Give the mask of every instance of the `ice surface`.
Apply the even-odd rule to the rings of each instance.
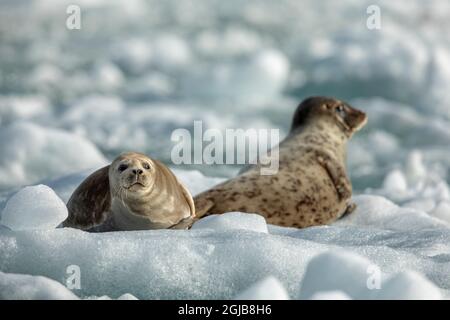
[[[368,277],[368,271],[372,263],[367,259],[349,252],[332,251],[321,254],[313,258],[308,265],[301,285],[300,298],[307,299],[312,297],[317,293],[323,291],[342,291],[353,299],[358,298],[366,299],[370,297],[372,291],[367,287]]]
[[[124,294],[117,298],[117,300],[139,300],[136,297],[131,294],[125,293],[127,294]]]
[[[236,212],[225,213],[227,214],[217,215],[212,215],[204,218],[196,222],[191,228],[195,230],[201,229],[224,230],[231,230],[238,229],[253,231],[257,232],[268,233],[267,225],[265,219],[261,216],[256,214],[252,214]]]
[[[52,229],[56,227],[67,218],[68,212],[65,204],[56,194],[52,189],[44,185],[36,185],[38,186],[27,187],[21,190],[9,199],[1,215],[0,223],[8,227],[13,230],[48,229]]]
[[[450,264],[446,253],[450,250],[447,240],[450,232],[447,226],[438,224],[427,213],[415,214],[408,208],[399,207],[383,197],[366,195],[354,197],[359,207],[352,222],[351,216],[334,225],[301,230],[269,226],[268,233],[260,232],[261,221],[251,215],[227,214],[222,217],[246,228],[235,229],[217,223],[213,228],[195,228],[189,231],[164,230],[92,234],[73,229],[10,231],[0,231],[0,271],[44,276],[62,283],[68,278],[67,267],[71,265],[79,265],[81,273],[81,289],[74,292],[81,298],[109,296],[117,298],[127,292],[140,299],[153,298],[233,298],[267,277],[276,277],[292,298],[330,299],[335,297],[321,294],[325,291],[341,291],[352,298],[378,298],[390,294],[402,297],[421,297],[415,288],[425,288],[434,297],[438,297],[436,286],[448,297]],[[366,268],[373,265],[377,266],[383,274],[383,286],[378,297],[366,285],[369,274]],[[422,277],[401,276],[398,286],[384,281],[387,276],[411,269],[427,277],[434,285],[427,287]],[[177,174],[183,179],[197,175],[177,169]],[[402,216],[408,216],[408,223],[391,223]],[[400,286],[410,289],[401,296],[394,290]],[[392,285],[392,293],[383,292],[384,284],[388,288]],[[221,220],[213,215],[210,220]],[[69,183],[75,178],[67,177]],[[417,280],[417,286],[410,283]]]
[[[442,294],[436,286],[420,274],[410,271],[409,271],[394,275],[383,284],[381,289],[375,295],[377,299],[382,299],[387,300],[391,299],[398,300],[437,300],[442,299]]]
[[[68,289],[60,283],[54,280],[45,277],[8,273],[4,273],[0,271],[0,299],[3,300],[75,300],[79,298]]]
[[[238,294],[235,298],[237,300],[289,300],[289,296],[282,284],[275,277],[269,277],[259,281],[253,285],[249,288]]]
[[[314,294],[311,298],[311,300],[350,300],[351,298],[346,294],[341,291],[325,291],[323,292],[319,292]]]

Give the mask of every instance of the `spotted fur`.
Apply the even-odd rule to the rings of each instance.
[[[249,166],[245,172],[198,195],[194,199],[197,217],[234,211],[260,214],[265,217],[268,223],[281,226],[302,228],[315,225],[321,225],[331,223],[347,212],[353,211],[356,207],[350,200],[352,193],[352,186],[345,169],[346,143],[353,134],[365,125],[367,118],[364,113],[339,100],[325,97],[313,97],[303,101],[298,107],[294,115],[290,135],[279,144],[279,172],[275,175],[260,175],[261,165]]]

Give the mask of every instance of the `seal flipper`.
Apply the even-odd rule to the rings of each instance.
[[[210,210],[214,207],[215,203],[211,200],[207,198],[205,198],[200,195],[199,195],[194,198],[194,199],[196,214],[195,220],[197,220],[208,214]]]
[[[340,200],[345,200],[350,198],[352,194],[352,187],[350,182],[342,165],[341,165],[331,156],[325,152],[317,152],[317,160],[320,165],[324,167],[331,179],[335,187]]]
[[[72,195],[67,204],[67,206],[69,213],[68,217],[62,224],[63,227],[71,227],[85,230],[103,222],[107,217],[111,204],[111,199],[108,173],[109,165],[96,171],[86,178],[77,188]]]
[[[355,203],[351,202],[350,202],[347,207],[345,211],[339,218],[340,219],[345,217],[352,213],[356,210],[357,206]]]

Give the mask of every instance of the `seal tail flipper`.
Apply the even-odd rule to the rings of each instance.
[[[209,210],[213,208],[215,204],[212,200],[202,197],[195,197],[194,200],[196,215],[195,220],[197,220],[201,218],[206,215],[209,211]]]

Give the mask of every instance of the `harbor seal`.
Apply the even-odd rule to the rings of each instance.
[[[72,227],[94,232],[125,230],[163,229],[170,228],[179,229],[188,227],[195,216],[195,209],[192,197],[188,190],[181,184],[173,173],[165,165],[158,161],[150,158],[143,154],[131,152],[122,154],[114,160],[112,164],[98,170],[85,179],[72,195],[67,204],[69,216],[63,223],[63,227]]]
[[[252,165],[239,175],[196,196],[194,200],[197,211],[197,219],[207,215],[236,211],[259,214],[265,217],[268,223],[281,226],[301,228],[331,223],[346,213],[353,211],[357,205],[351,203],[352,186],[345,169],[346,155],[346,144],[353,134],[364,126],[368,120],[366,114],[337,99],[324,97],[310,97],[302,102],[297,108],[294,114],[290,131],[287,137],[277,146],[279,154],[279,171],[273,175],[260,175],[261,164]]]

